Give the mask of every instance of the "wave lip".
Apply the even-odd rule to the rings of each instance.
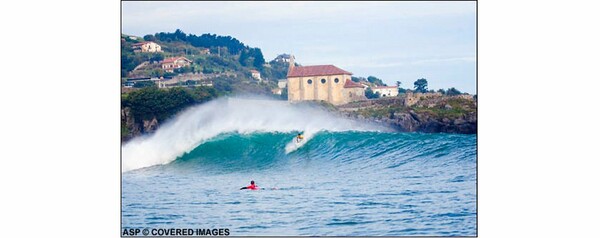
[[[294,104],[284,101],[257,99],[221,98],[207,103],[189,108],[162,126],[152,135],[136,138],[122,146],[122,172],[157,165],[170,163],[185,153],[189,152],[201,144],[212,138],[221,134],[233,132],[243,134],[258,132],[281,132],[285,133],[298,132],[305,132],[305,143],[316,133],[320,131],[385,131],[389,129],[371,124],[359,122],[344,118],[338,117],[320,108],[304,104]],[[287,149],[293,141],[285,147],[287,154],[300,147]]]

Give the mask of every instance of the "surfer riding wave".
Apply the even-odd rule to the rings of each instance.
[[[304,138],[302,134],[300,133],[299,132],[296,138],[296,143],[300,143]]]

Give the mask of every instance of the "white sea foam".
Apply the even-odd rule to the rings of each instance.
[[[154,134],[134,139],[122,146],[122,172],[162,164],[170,163],[185,153],[192,150],[202,143],[220,134],[231,132],[243,133],[266,132],[304,132],[304,143],[309,140],[316,132],[325,130],[330,131],[371,131],[384,130],[384,128],[343,118],[337,117],[321,109],[305,105],[292,104],[284,101],[257,99],[222,98],[197,106],[191,107],[160,127]],[[300,147],[302,143],[296,145],[296,141],[292,141],[285,147],[286,153],[293,151]]]

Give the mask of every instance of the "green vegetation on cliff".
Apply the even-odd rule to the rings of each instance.
[[[208,87],[184,88],[173,88],[164,90],[153,87],[147,87],[128,93],[122,94],[121,107],[124,108],[130,108],[132,114],[136,120],[150,120],[155,118],[159,121],[163,121],[185,108],[194,104],[205,102],[217,96],[216,90]]]
[[[221,36],[213,34],[204,34],[199,36],[192,34],[187,34],[178,29],[174,33],[165,32],[157,33],[153,35],[147,35],[143,38],[136,38],[122,37],[121,52],[121,77],[127,77],[131,71],[139,65],[147,61],[151,64],[159,62],[167,57],[184,56],[191,60],[195,63],[190,67],[178,73],[194,72],[211,73],[234,72],[242,73],[250,70],[255,69],[263,73],[265,61],[264,57],[260,48],[253,48],[246,45],[231,36]],[[133,44],[144,41],[152,41],[160,45],[163,52],[151,53],[134,53],[132,48]],[[172,76],[172,74],[164,73],[160,67],[150,67],[145,71],[137,72],[137,74],[141,74],[146,77]],[[267,76],[266,80],[273,79]]]
[[[387,100],[392,103],[385,103],[385,100],[381,100],[380,102],[370,106],[365,106],[355,111],[354,114],[367,118],[375,118],[379,119],[384,118],[393,118],[393,113],[406,113],[411,111],[415,113],[428,116],[440,120],[445,118],[453,120],[470,113],[476,113],[476,106],[474,100],[464,99],[466,98],[448,97],[441,97],[436,100],[430,99],[425,99],[414,105],[410,106],[405,106],[402,102],[402,100],[393,100],[395,99]]]
[[[411,109],[418,113],[427,115],[437,119],[441,120],[445,118],[452,120],[457,119],[465,115],[476,112],[476,106],[474,100],[470,100],[462,98],[450,98],[445,100],[430,107],[424,106],[420,107],[416,106],[411,107]]]
[[[171,33],[167,32],[163,32],[157,33],[153,35],[148,35],[144,36],[144,40],[148,41],[169,42],[184,42],[196,47],[210,48],[214,49],[218,47],[225,47],[223,48],[233,55],[238,54],[242,51],[248,49],[249,47],[245,45],[237,39],[230,36],[221,36],[214,34],[205,34],[198,36],[191,34],[186,34],[178,28],[175,32]]]
[[[429,93],[421,95],[415,95],[411,94],[402,94],[397,97],[382,98],[375,100],[368,100],[356,102],[340,106],[341,113],[346,116],[367,120],[372,120],[390,125],[402,131],[416,131],[432,133],[444,132],[447,133],[459,133],[472,134],[477,132],[477,108],[476,101],[473,96],[465,95],[459,95],[451,96],[439,94]]]

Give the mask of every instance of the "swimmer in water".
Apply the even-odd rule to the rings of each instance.
[[[259,189],[258,186],[256,186],[255,182],[252,180],[250,183],[250,185],[245,187],[240,188],[240,190],[246,189],[253,190],[257,190]]]

